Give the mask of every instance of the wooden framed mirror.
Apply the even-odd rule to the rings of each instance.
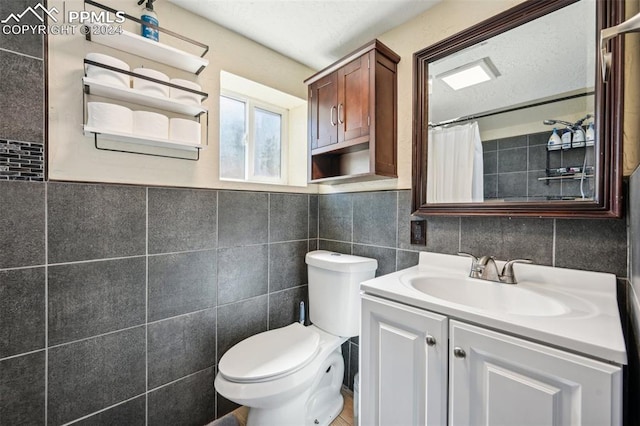
[[[611,39],[612,67],[607,83],[603,82],[600,72],[598,37],[600,30],[620,23],[624,18],[624,0],[529,0],[414,54],[414,105],[412,201],[415,215],[575,217],[620,217],[622,210],[622,122],[624,71],[622,38]],[[477,77],[482,83],[460,88],[455,81],[473,68],[483,69],[487,76]],[[555,126],[561,145],[548,145]],[[455,142],[460,136],[465,142]]]

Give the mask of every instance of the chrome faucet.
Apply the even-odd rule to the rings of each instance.
[[[493,256],[483,256],[479,258],[469,253],[459,252],[458,255],[469,257],[473,260],[470,272],[469,277],[508,284],[518,284],[514,272],[513,265],[516,263],[533,263],[530,259],[516,259],[507,261],[504,266],[501,272],[499,274],[497,265]]]

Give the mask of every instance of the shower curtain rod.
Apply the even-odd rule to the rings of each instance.
[[[596,92],[591,91],[580,94],[573,95],[551,100],[538,102],[526,105],[485,113],[456,118],[455,119],[445,120],[438,123],[428,123],[429,128],[449,125],[487,117],[530,108],[568,100],[592,95]]]

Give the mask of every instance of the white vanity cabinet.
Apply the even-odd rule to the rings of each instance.
[[[360,425],[446,425],[447,359],[447,317],[382,299],[363,295],[362,300],[360,392],[361,406]]]
[[[410,425],[520,425],[622,425],[622,372],[621,367],[469,324],[418,308],[365,294],[362,298],[361,363],[360,369],[361,385],[361,425]]]

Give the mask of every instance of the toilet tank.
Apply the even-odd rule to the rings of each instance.
[[[369,258],[320,250],[307,253],[305,259],[308,266],[309,318],[314,325],[331,334],[344,337],[352,337],[359,335],[360,321],[360,283],[369,279],[374,278],[377,267],[377,260]]]

